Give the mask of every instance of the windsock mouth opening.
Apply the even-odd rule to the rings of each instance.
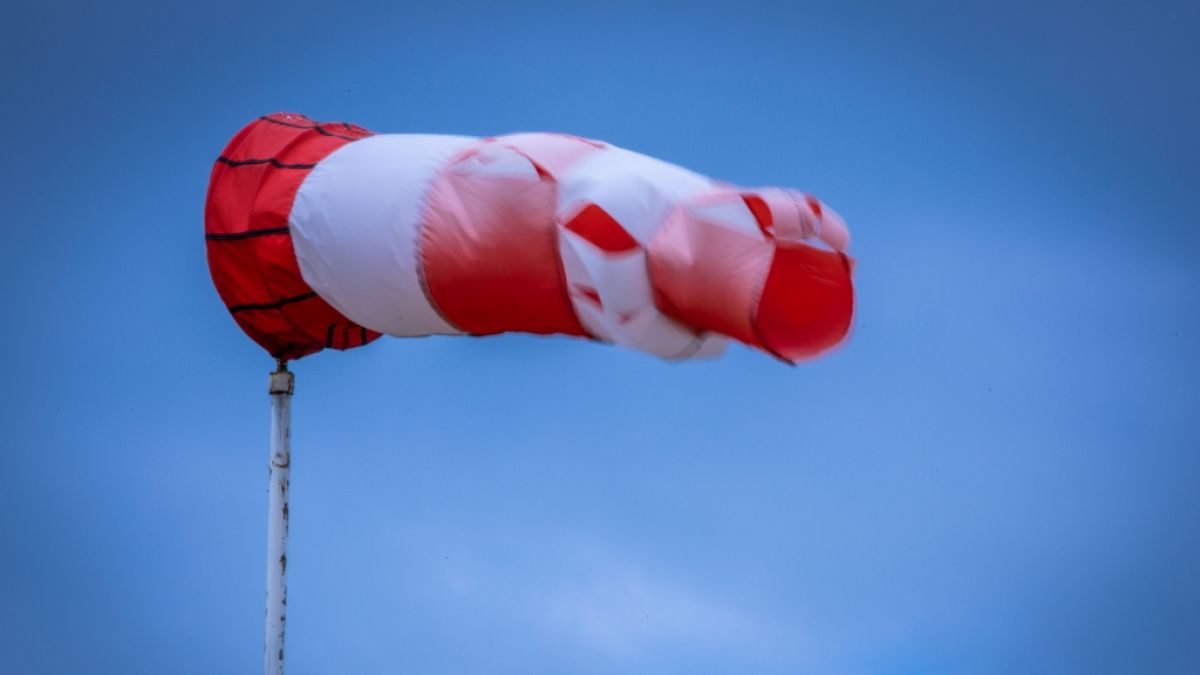
[[[754,326],[762,348],[781,359],[792,364],[818,355],[834,347],[843,341],[850,329],[854,306],[853,287],[851,275],[853,261],[843,253],[801,244],[785,245],[776,248],[754,311]]]

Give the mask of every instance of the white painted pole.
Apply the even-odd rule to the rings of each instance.
[[[271,456],[269,466],[269,505],[264,669],[265,675],[284,675],[284,641],[286,621],[286,584],[290,458],[290,422],[291,400],[294,387],[293,374],[287,370],[286,361],[277,360],[277,370],[270,374],[269,391],[272,401]]]

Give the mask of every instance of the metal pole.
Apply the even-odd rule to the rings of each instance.
[[[276,371],[270,373],[269,392],[272,402],[271,453],[269,468],[269,506],[264,671],[265,675],[284,675],[284,644],[286,613],[286,584],[290,455],[290,415],[294,381],[293,374],[287,370],[286,360],[278,359]]]

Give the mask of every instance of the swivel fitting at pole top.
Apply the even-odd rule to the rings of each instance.
[[[279,359],[277,362],[277,370],[271,373],[269,377],[269,395],[292,395],[294,390],[294,374],[287,370],[285,359]]]

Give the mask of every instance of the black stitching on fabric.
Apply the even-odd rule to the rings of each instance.
[[[315,125],[310,125],[296,124],[277,119],[267,116],[261,116],[260,120],[279,125],[289,127],[303,129],[308,129],[313,127]]]
[[[269,164],[277,168],[284,169],[311,169],[315,167],[317,163],[294,163],[290,164],[281,162],[275,158],[258,158],[242,160],[235,160],[224,156],[220,156],[217,161],[232,167],[238,167],[250,165],[256,165]]]
[[[360,136],[347,136],[331,132],[323,128],[320,124],[304,125],[291,123],[264,116],[259,118],[261,120],[283,126],[300,129],[309,129],[314,130],[323,135],[350,141],[360,140]],[[342,122],[341,124],[349,131],[355,133],[348,123]]]
[[[278,309],[287,304],[303,301],[317,296],[316,292],[309,292],[300,295],[281,299],[281,300],[272,303],[250,304],[232,306],[228,308],[230,312],[235,314],[242,311],[261,310]]]
[[[328,131],[319,125],[312,128],[324,136],[333,137],[349,141],[355,141],[360,139],[362,137],[354,137],[341,135]]]
[[[285,234],[289,232],[288,227],[284,227],[260,229],[233,233],[210,233],[205,235],[205,240],[216,241],[222,241],[237,240],[277,234]]]

